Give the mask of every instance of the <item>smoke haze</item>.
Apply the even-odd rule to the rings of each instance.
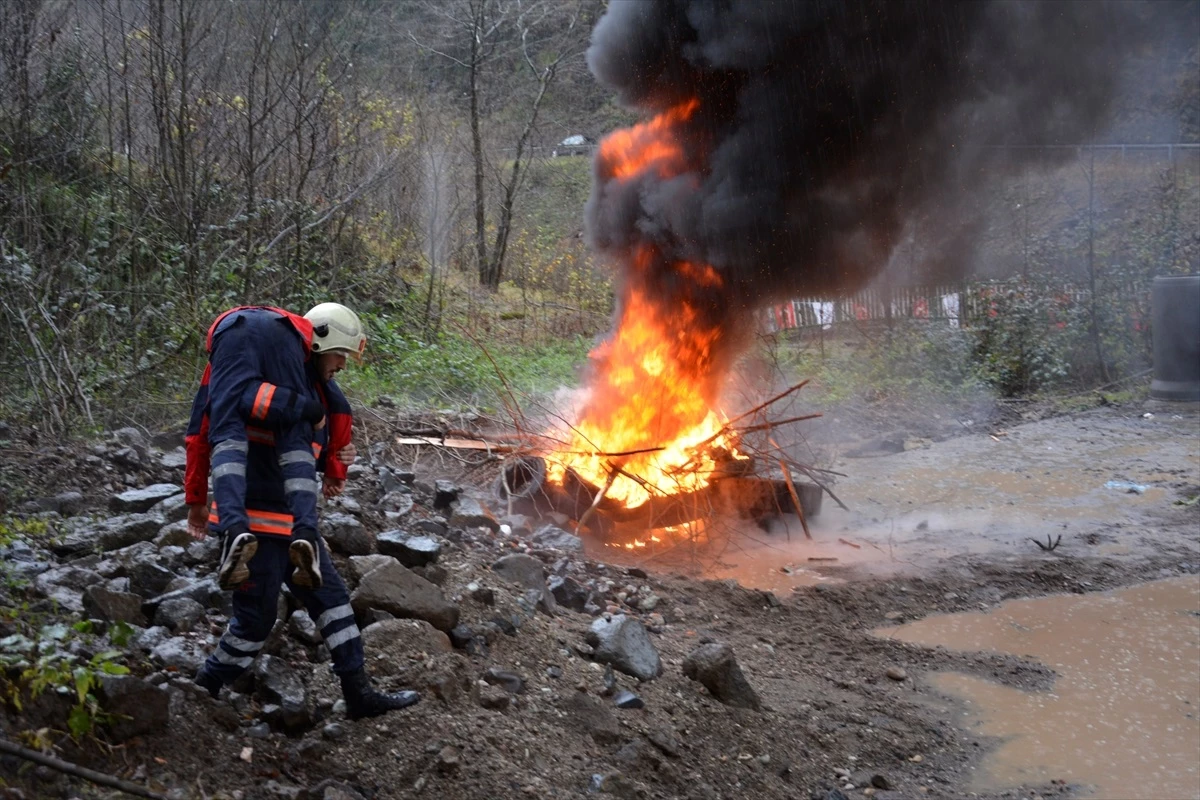
[[[787,2],[715,0],[614,1],[594,31],[588,62],[598,80],[614,90],[620,102],[651,117],[695,98],[698,110],[672,128],[685,166],[666,176],[652,169],[618,179],[599,156],[585,221],[591,246],[628,265],[637,246],[651,245],[666,266],[676,259],[712,265],[723,280],[720,292],[696,286],[668,268],[656,276],[634,266],[624,275],[659,293],[684,292],[723,324],[775,296],[856,290],[886,266],[909,221],[918,217],[949,221],[925,252],[930,261],[952,263],[966,258],[974,235],[969,222],[953,223],[953,212],[997,154],[996,145],[1075,144],[1091,140],[1105,128],[1122,64],[1162,8],[1178,13],[1179,3],[1005,2],[982,0],[820,0]],[[1047,157],[1044,151],[1027,150],[1030,159]]]

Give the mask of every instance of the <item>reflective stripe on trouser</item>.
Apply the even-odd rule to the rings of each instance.
[[[227,439],[215,443],[212,450],[211,467],[214,499],[228,497],[246,497],[246,474],[248,447],[248,442],[244,440]],[[230,530],[245,531],[249,527],[243,507],[238,514],[240,504],[226,504],[227,512],[222,520],[210,519],[210,525],[220,531]]]
[[[275,621],[280,587],[286,582],[293,595],[300,601],[317,624],[330,651],[333,671],[338,674],[352,674],[364,666],[362,639],[354,619],[348,591],[332,563],[323,542],[318,539],[317,545],[323,582],[319,590],[301,588],[291,582],[292,567],[288,555],[289,540],[283,537],[258,536],[259,549],[249,564],[250,576],[232,595],[233,615],[217,649],[206,661],[205,670],[226,684],[232,681],[248,668],[268,637]]]
[[[344,583],[334,567],[323,541],[318,538],[317,544],[323,585],[315,590],[298,587],[291,583],[289,578],[288,586],[295,597],[303,604],[320,631],[326,646],[330,652],[333,671],[339,675],[355,673],[365,665],[362,639],[351,608],[349,595]]]
[[[312,435],[311,426],[300,424],[278,436],[278,460],[284,479],[284,490],[288,508],[292,511],[294,528],[315,538],[317,527],[317,493],[318,485],[316,480],[315,461],[312,451]]]

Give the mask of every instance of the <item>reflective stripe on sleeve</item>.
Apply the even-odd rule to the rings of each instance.
[[[230,475],[237,475],[243,477],[246,475],[246,464],[239,462],[232,462],[219,465],[213,468],[211,477],[215,480]]]
[[[344,644],[360,636],[360,633],[356,625],[352,625],[339,631],[324,639],[325,646],[331,651]]]
[[[244,441],[230,440],[226,440],[217,444],[213,447],[212,454],[213,457],[221,453],[228,451],[237,451],[243,453],[248,453],[248,442]]]
[[[276,387],[268,383],[263,383],[257,392],[251,414],[252,418],[261,420],[266,419]]]
[[[316,622],[317,628],[322,631],[331,623],[353,616],[353,608],[348,604],[344,604],[328,609],[322,613]]]
[[[318,489],[317,484],[315,480],[304,478],[294,478],[285,480],[284,486],[285,493],[301,492],[305,492],[316,495]]]

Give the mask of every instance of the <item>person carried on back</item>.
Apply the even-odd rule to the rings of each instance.
[[[224,313],[211,326],[208,337],[209,362],[196,395],[187,437],[186,500],[189,506],[188,529],[195,539],[214,532],[223,542],[218,578],[221,588],[233,591],[233,613],[226,631],[195,679],[212,697],[244,672],[264,645],[275,621],[278,595],[284,583],[307,609],[321,633],[341,683],[351,719],[374,716],[419,702],[415,691],[384,694],[374,691],[365,673],[362,641],[345,586],[317,532],[317,469],[324,470],[324,496],[333,498],[344,489],[347,466],[354,461],[351,408],[332,377],[345,366],[348,355],[360,359],[367,340],[360,322],[350,308],[325,302],[302,317],[274,307],[240,307]],[[211,506],[207,495],[210,468],[213,488]]]

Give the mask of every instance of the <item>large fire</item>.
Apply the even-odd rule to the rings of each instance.
[[[709,265],[666,260],[653,245],[643,243],[627,255],[629,261],[617,327],[612,337],[590,354],[595,370],[581,419],[572,427],[569,444],[547,459],[549,480],[562,484],[569,468],[585,481],[605,491],[605,496],[633,509],[654,498],[704,489],[719,466],[717,458],[738,458],[736,444],[713,405],[721,387],[713,358],[724,334],[720,327],[707,321],[695,303],[679,297],[710,295],[723,284],[720,275]],[[672,134],[673,127],[688,120],[699,106],[692,99],[645,123],[611,134],[601,145],[597,163],[603,177],[624,182],[651,171],[662,179],[684,171],[687,159]],[[676,293],[668,308],[647,287],[651,275],[688,284],[698,291]]]

